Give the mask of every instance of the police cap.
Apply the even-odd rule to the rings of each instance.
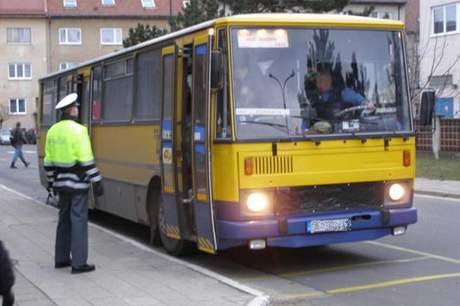
[[[66,96],[58,102],[55,108],[57,110],[63,110],[71,106],[79,106],[78,102],[77,104],[78,94],[74,93],[72,93]]]

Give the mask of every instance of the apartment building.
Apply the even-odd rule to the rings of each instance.
[[[0,127],[7,127],[12,128],[18,121],[22,123],[23,127],[30,128],[34,126],[35,99],[38,95],[38,78],[46,74],[46,61],[47,57],[46,40],[45,4],[43,0],[14,1],[8,0],[0,0]]]
[[[460,118],[460,48],[460,1],[456,0],[422,0],[420,4],[420,83],[422,89],[431,88],[435,89],[437,94],[436,109],[436,113],[446,118]]]
[[[34,127],[34,114],[36,110],[36,99],[39,95],[38,79],[48,73],[68,68],[88,60],[123,48],[122,41],[128,36],[129,30],[139,23],[153,25],[162,28],[168,28],[168,19],[180,11],[183,4],[183,0],[32,0],[22,1],[0,0],[0,127],[13,127],[19,120],[26,129]]]
[[[161,28],[169,28],[168,21],[169,17],[178,13],[182,6],[182,1],[178,0],[48,0],[47,14],[48,18],[48,71],[56,71],[71,67],[86,60],[106,54],[122,48],[122,40],[128,36],[129,28],[134,28],[139,23],[154,25]]]

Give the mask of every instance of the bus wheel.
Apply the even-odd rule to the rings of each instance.
[[[148,206],[148,213],[150,229],[150,244],[154,246],[160,246],[162,245],[158,227],[158,220],[159,200],[161,197],[160,190],[156,189],[151,191],[149,195]]]
[[[192,242],[181,239],[175,239],[169,238],[166,234],[165,211],[163,201],[160,200],[159,204],[158,215],[158,222],[157,220],[159,234],[162,243],[165,250],[172,255],[177,256],[181,256],[193,254],[196,249]]]

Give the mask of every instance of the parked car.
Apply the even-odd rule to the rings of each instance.
[[[0,129],[0,144],[5,145],[10,144],[10,139],[12,135],[11,134],[11,130],[7,128],[2,128],[4,129]]]
[[[35,129],[30,129],[25,132],[25,136],[28,144],[36,144],[36,138]]]

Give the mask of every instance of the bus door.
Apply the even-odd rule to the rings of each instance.
[[[181,235],[179,227],[178,207],[176,199],[176,172],[175,165],[176,163],[174,137],[174,109],[175,93],[176,57],[175,46],[171,46],[162,49],[162,103],[161,126],[161,164],[162,186],[162,198],[164,210],[165,232],[168,237],[174,239],[181,239]]]
[[[211,190],[210,147],[209,136],[210,138],[210,83],[209,72],[210,52],[210,36],[205,35],[195,38],[193,46],[193,68],[192,111],[192,132],[189,136],[191,145],[192,157],[193,205],[197,239],[197,245],[200,250],[210,253],[215,253],[217,249],[217,243]]]
[[[80,105],[79,110],[79,120],[81,124],[85,125],[89,130],[90,118],[90,74],[79,74],[74,76],[73,81],[73,88],[72,92],[77,93],[78,95],[78,101]]]

